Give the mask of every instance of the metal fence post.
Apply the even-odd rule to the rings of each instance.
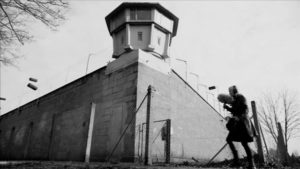
[[[146,120],[146,131],[145,136],[146,134],[145,143],[145,157],[144,164],[147,165],[152,165],[152,160],[151,155],[152,155],[151,151],[152,143],[152,128],[151,109],[151,105],[152,91],[152,87],[153,86],[149,85],[148,90],[147,103]]]

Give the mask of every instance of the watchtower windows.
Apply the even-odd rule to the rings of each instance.
[[[137,10],[137,19],[140,20],[150,20],[151,18],[151,10],[147,10],[143,9],[145,10]]]
[[[118,7],[105,17],[106,22],[109,29],[109,32],[113,39],[113,58],[118,58],[122,55],[129,51],[134,50],[140,49],[149,52],[154,52],[159,55],[163,58],[168,58],[169,56],[168,48],[169,48],[171,39],[176,35],[178,22],[178,18],[158,3],[141,2],[137,2],[131,3],[129,2],[125,2]]]
[[[130,12],[130,20],[136,20],[136,13],[135,9],[131,9]]]
[[[151,20],[151,10],[149,9],[130,9],[130,20]]]
[[[137,36],[138,34],[138,40],[141,41],[143,40],[143,36],[142,32],[138,32]]]

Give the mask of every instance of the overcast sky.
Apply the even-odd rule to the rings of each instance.
[[[171,1],[161,1],[160,3],[176,15],[179,19],[178,35],[172,40],[171,53],[173,68],[184,77],[185,71],[185,64],[174,58],[185,59],[188,63],[188,71],[200,75],[199,83],[210,86],[215,84],[221,93],[227,93],[228,85],[237,85],[240,90],[246,97],[248,101],[259,100],[262,92],[280,90],[285,88],[300,94],[300,1],[294,1]],[[39,23],[33,23],[30,28],[35,38],[34,42],[24,45],[19,51],[25,56],[18,61],[19,68],[9,67],[2,67],[2,78],[1,82],[2,94],[7,100],[1,103],[2,108],[1,113],[5,113],[19,106],[78,78],[85,75],[88,55],[91,54],[88,73],[105,65],[112,60],[112,40],[107,29],[104,17],[121,3],[121,1],[70,1],[71,7],[66,15],[67,20],[55,33]],[[26,87],[29,77],[34,77],[38,79],[38,91],[33,91]],[[196,83],[196,77],[189,74],[188,81],[193,87]],[[300,140],[291,141],[292,152],[299,144]]]

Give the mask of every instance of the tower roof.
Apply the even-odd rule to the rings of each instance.
[[[179,18],[175,16],[175,15],[165,8],[158,3],[140,2],[125,2],[121,4],[115,9],[105,17],[106,23],[109,30],[109,23],[112,18],[121,11],[125,9],[126,8],[134,7],[145,8],[154,8],[156,9],[170,19],[174,21],[173,32],[172,36],[176,36],[178,25]]]

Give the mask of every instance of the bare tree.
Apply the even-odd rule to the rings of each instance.
[[[64,9],[68,8],[68,3],[61,0],[0,0],[0,57],[4,64],[13,64],[14,60],[21,56],[19,56],[16,51],[16,47],[20,44],[22,45],[26,42],[29,41],[33,38],[29,30],[28,25],[36,20],[40,21],[48,27],[54,30],[64,19]]]
[[[286,145],[286,150],[288,150],[288,142],[291,138],[299,136],[297,132],[300,128],[300,112],[298,108],[299,108],[296,101],[296,95],[294,94],[295,95],[290,94],[287,90],[282,91],[280,94],[283,106],[284,120],[284,137]]]
[[[278,127],[277,122],[283,123],[283,131],[284,135],[285,149],[288,150],[288,144],[289,140],[293,138],[298,136],[296,131],[300,129],[300,114],[298,101],[296,95],[287,90],[283,90],[274,95],[270,93],[264,94],[259,106],[259,115],[261,123],[264,129],[269,133],[276,144],[278,143]]]

